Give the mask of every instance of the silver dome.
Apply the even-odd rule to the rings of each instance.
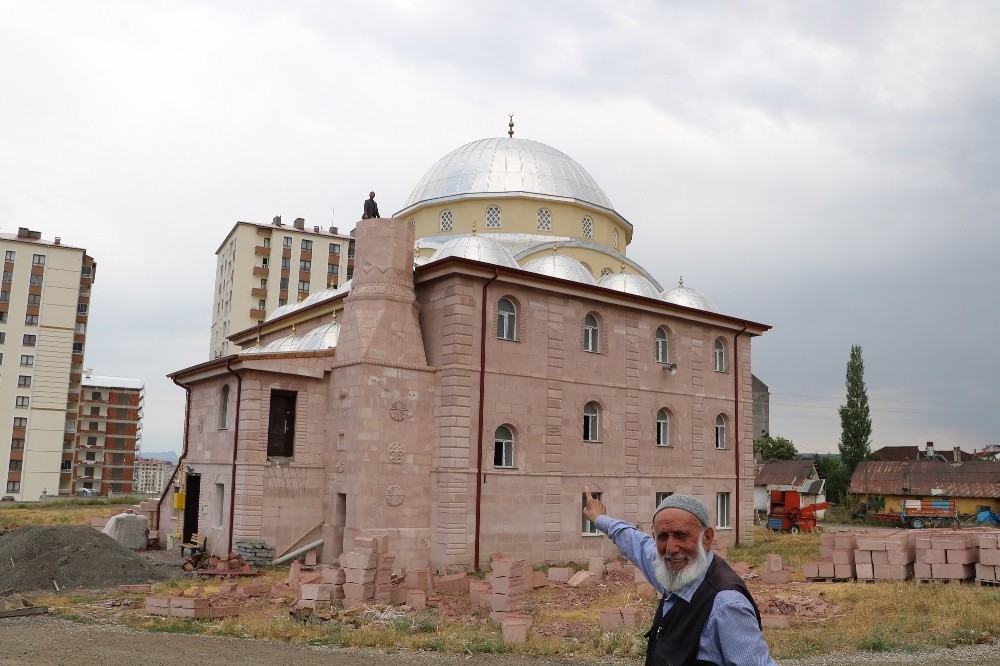
[[[598,286],[623,292],[656,299],[661,299],[660,294],[654,285],[647,279],[640,275],[630,273],[621,272],[609,274],[603,277],[597,282]]]
[[[555,254],[550,255],[529,261],[522,267],[524,270],[563,279],[579,282],[590,285],[596,285],[597,282],[588,270],[577,260],[567,255]]]
[[[270,315],[265,318],[265,321],[270,321],[284,315],[293,310],[294,310],[297,303],[287,303],[284,305],[279,306],[272,311]]]
[[[695,289],[685,287],[681,278],[677,287],[663,292],[661,297],[664,301],[684,306],[711,312],[719,312],[714,303],[703,293]]]
[[[457,237],[443,244],[430,258],[431,262],[448,257],[460,257],[511,268],[520,268],[511,253],[500,243],[486,235],[479,235],[471,234]]]
[[[295,351],[312,351],[329,349],[336,347],[339,340],[340,325],[337,321],[318,327],[303,335]]]
[[[613,204],[594,179],[580,164],[564,153],[544,144],[526,139],[499,137],[471,142],[454,150],[443,157],[428,170],[409,196],[404,209],[421,202],[469,194],[528,193],[574,200],[613,210]]]
[[[293,334],[285,337],[274,340],[264,346],[259,348],[259,353],[275,353],[295,351],[301,339]]]

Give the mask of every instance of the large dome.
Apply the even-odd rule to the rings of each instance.
[[[454,150],[443,157],[426,172],[407,200],[403,210],[419,203],[471,194],[490,194],[513,193],[536,194],[573,200],[612,210],[613,204],[591,175],[578,163],[566,154],[542,143],[525,139],[499,137],[471,142]]]

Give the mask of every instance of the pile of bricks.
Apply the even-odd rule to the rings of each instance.
[[[855,552],[857,548],[857,541],[858,533],[866,535],[867,531],[858,532],[850,531],[827,532],[821,535],[820,560],[804,564],[804,574],[807,581],[814,582],[831,582],[853,580],[856,576]]]
[[[976,580],[979,585],[995,587],[1000,586],[1000,530],[991,530],[978,533],[979,561],[976,565]]]
[[[384,536],[360,537],[355,539],[355,550],[341,556],[345,576],[343,604],[345,608],[357,608],[370,601],[393,605],[405,602],[405,590],[391,586],[392,576],[392,568],[395,558],[388,553],[388,537]]]
[[[499,623],[506,616],[524,611],[525,595],[532,589],[532,570],[525,560],[519,559],[498,558],[492,562],[492,574],[489,580],[491,588],[490,603],[491,611],[490,618]]]
[[[915,543],[915,533],[905,530],[886,532],[872,531],[857,534],[856,539],[857,546],[854,555],[856,570],[856,577],[860,580],[870,581],[879,580],[906,580],[913,578],[916,558]]]
[[[235,547],[235,552],[250,566],[257,568],[270,566],[274,559],[275,555],[275,548],[264,540],[244,538],[237,538],[234,543]]]
[[[240,615],[242,608],[238,605],[222,605],[229,602],[225,595],[205,595],[202,588],[197,588],[187,593],[169,596],[163,595],[148,595],[145,600],[145,612],[150,615],[192,618],[215,618]],[[269,593],[271,586],[264,586]]]
[[[979,559],[979,534],[970,530],[936,530],[918,531],[915,536],[916,561],[914,565],[914,577],[922,582],[945,581],[969,581],[975,578],[975,565]]]

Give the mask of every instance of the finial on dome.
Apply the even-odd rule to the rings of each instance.
[[[513,114],[510,114],[509,119],[510,117],[508,134],[510,138],[513,138],[514,133],[514,129]]]
[[[553,245],[552,249],[553,255],[557,254],[558,250],[558,246],[557,242],[554,242]]]
[[[258,327],[256,338],[256,346],[260,346],[261,337],[260,334],[260,328]]]
[[[622,262],[621,265],[621,273],[625,273],[625,266],[626,266],[625,262]]]
[[[682,274],[679,278],[679,281],[678,286],[683,288],[684,284],[683,278]]]
[[[477,232],[477,223],[474,219],[472,225],[472,235],[475,236]]]
[[[294,322],[291,325],[291,330],[292,336],[295,336],[296,334],[296,326]]]
[[[335,323],[336,323],[337,316],[337,312],[338,311],[334,310],[331,315],[332,317],[332,322]]]

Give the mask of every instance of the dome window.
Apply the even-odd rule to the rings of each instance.
[[[612,275],[613,272],[612,269],[606,267],[601,270],[601,274],[600,274],[602,278],[607,276]]]
[[[617,250],[619,247],[619,235],[617,229],[612,229],[612,244],[613,248]]]
[[[669,446],[670,444],[669,421],[670,423],[669,415],[666,409],[660,409],[657,414],[656,419],[656,442],[657,446]]]
[[[593,224],[592,219],[588,216],[582,217],[582,230],[584,237],[593,239]]]
[[[540,208],[537,212],[537,226],[538,230],[547,231],[552,231],[552,214],[547,208]]]
[[[440,220],[440,231],[452,231],[453,227],[453,215],[450,210],[446,210],[441,213]]]
[[[486,211],[486,228],[491,229],[497,229],[501,228],[501,222],[502,218],[501,213],[501,209],[497,206],[489,206]]]
[[[512,430],[506,426],[499,426],[495,432],[494,466],[510,468],[514,467],[514,448],[515,442]]]

